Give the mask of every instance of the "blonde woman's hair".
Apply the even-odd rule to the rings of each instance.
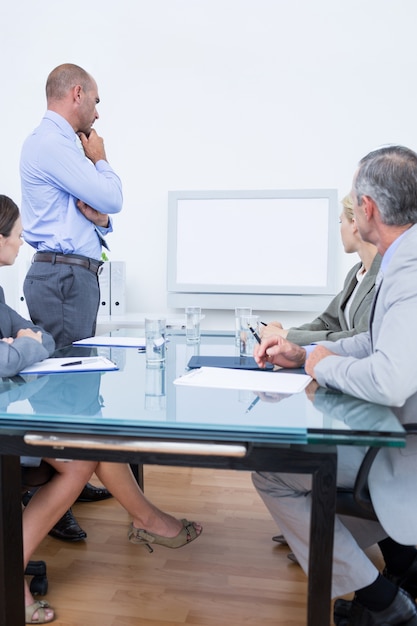
[[[343,199],[342,201],[343,209],[345,215],[351,222],[354,218],[353,207],[353,202],[351,197],[348,193]]]

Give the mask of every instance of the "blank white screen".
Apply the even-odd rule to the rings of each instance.
[[[177,199],[176,283],[180,285],[198,285],[206,291],[216,291],[219,287],[242,292],[254,286],[261,288],[287,287],[289,293],[301,293],[305,290],[324,289],[328,284],[329,198],[239,198]]]

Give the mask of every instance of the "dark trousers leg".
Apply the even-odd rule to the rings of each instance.
[[[24,282],[24,294],[32,321],[46,330],[52,335],[58,348],[69,345],[74,341],[91,336],[94,336],[100,296],[98,278],[94,273],[82,267],[68,265],[36,262],[31,265]]]

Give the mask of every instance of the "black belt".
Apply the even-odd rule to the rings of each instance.
[[[57,253],[39,252],[33,256],[32,262],[47,262],[53,264],[59,263],[73,265],[77,265],[85,268],[97,275],[100,273],[103,262],[87,257],[79,255]]]

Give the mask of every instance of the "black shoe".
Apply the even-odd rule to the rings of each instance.
[[[80,541],[86,539],[87,534],[79,525],[72,512],[71,507],[61,518],[50,531],[49,535],[53,537],[64,541],[73,542]]]
[[[61,540],[74,542],[86,539],[87,534],[79,525],[72,512],[71,507],[58,521],[48,534],[51,536]],[[27,491],[22,495],[22,503],[26,507],[35,492]]]
[[[359,603],[355,598],[350,604],[350,608],[347,615],[343,617],[336,613],[337,606],[339,601],[335,603],[334,619],[336,626],[417,626],[417,607],[414,601],[403,589],[399,588],[397,594],[389,607],[381,611],[371,611]]]
[[[352,605],[352,601],[347,600],[343,599],[337,599],[334,604],[333,617],[334,615],[334,623],[338,626],[341,624],[345,624],[348,622],[343,622],[349,615]]]
[[[87,483],[81,493],[77,499],[78,502],[91,502],[104,500],[112,497],[112,494],[106,489],[93,486],[91,483]]]
[[[407,570],[401,575],[394,575],[390,573],[388,568],[384,568],[383,575],[389,580],[397,586],[407,591],[413,598],[417,598],[417,554],[413,561]]]
[[[417,598],[417,555],[407,570],[401,575],[394,575],[390,573],[388,568],[383,569],[383,575],[394,584],[408,592],[413,598]],[[352,602],[344,599],[339,599],[335,601],[334,608],[334,620],[337,625],[342,618],[346,618],[348,616]]]

